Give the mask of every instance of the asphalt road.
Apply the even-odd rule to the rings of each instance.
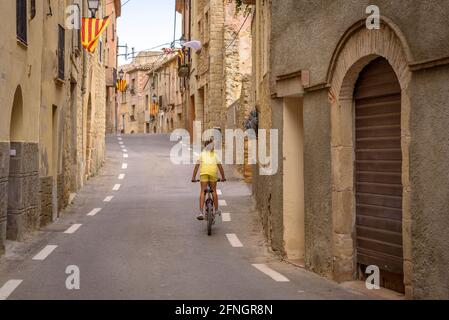
[[[0,260],[0,297],[11,299],[255,299],[366,299],[363,295],[277,259],[266,248],[249,186],[240,181],[230,168],[225,168],[230,181],[218,186],[228,206],[222,206],[223,212],[230,213],[231,221],[217,223],[211,237],[207,236],[205,222],[196,221],[199,186],[190,182],[193,165],[172,165],[169,156],[173,144],[167,135],[138,135],[117,137],[107,136],[107,161],[99,176],[91,179],[57,221],[35,234],[24,243],[8,243],[7,255]],[[68,290],[66,284],[68,266],[76,266],[80,273],[80,290]],[[87,215],[97,208],[102,210],[93,215]],[[235,248],[232,244],[242,244]]]

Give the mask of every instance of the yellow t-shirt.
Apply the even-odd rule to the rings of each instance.
[[[200,175],[209,175],[213,177],[217,177],[218,170],[218,166],[216,165],[220,163],[220,162],[215,152],[211,151],[203,151],[200,155],[199,159],[200,165]]]

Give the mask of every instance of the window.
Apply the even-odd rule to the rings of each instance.
[[[65,76],[65,29],[60,25],[58,25],[59,30],[58,35],[58,79],[63,80],[64,80]]]
[[[135,112],[135,107],[136,109],[135,105],[132,105],[132,114],[130,116],[130,120],[132,121],[136,121]]]
[[[112,40],[114,43],[115,39],[115,35],[116,29],[115,28],[115,24],[112,24]]]
[[[131,94],[135,94],[136,87],[135,86],[135,81],[136,83],[135,79],[132,79],[131,83],[131,87],[130,90]]]
[[[27,0],[16,0],[16,23],[17,31],[16,29],[17,37],[21,42],[27,44]]]

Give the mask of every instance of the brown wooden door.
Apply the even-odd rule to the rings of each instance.
[[[401,89],[395,72],[386,60],[382,58],[378,58],[369,64],[360,74],[355,89],[355,112],[356,162],[355,169],[357,261],[363,274],[365,266],[376,265],[381,269],[381,286],[398,291],[404,292],[403,277],[402,218],[402,163],[401,140]]]

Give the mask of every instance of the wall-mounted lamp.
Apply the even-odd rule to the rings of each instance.
[[[92,18],[94,18],[96,16],[96,12],[98,11],[100,3],[100,0],[88,0],[88,7],[91,13]]]

